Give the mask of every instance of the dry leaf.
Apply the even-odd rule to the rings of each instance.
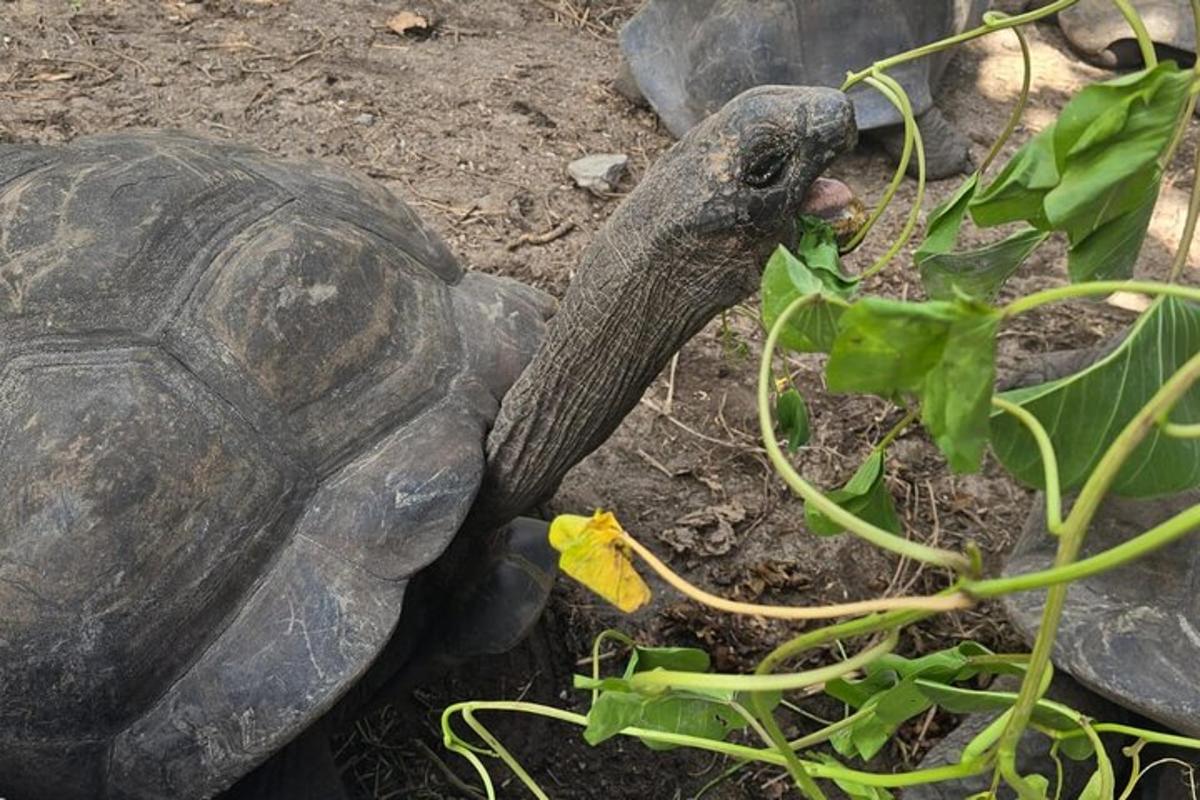
[[[1141,313],[1148,310],[1152,302],[1151,298],[1141,294],[1119,291],[1110,295],[1106,300],[1107,304],[1119,308],[1137,313]]]
[[[398,35],[423,35],[429,32],[430,24],[428,18],[410,11],[402,11],[389,18],[386,23],[387,27]]]

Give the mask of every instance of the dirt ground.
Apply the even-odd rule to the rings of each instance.
[[[615,32],[636,0],[446,0],[440,3],[352,0],[0,0],[0,141],[53,142],[129,127],[175,128],[252,144],[285,157],[318,158],[365,172],[408,200],[443,235],[469,268],[513,276],[560,295],[581,250],[621,198],[595,197],[570,185],[564,166],[584,154],[618,152],[632,157],[626,192],[670,141],[652,113],[632,105],[611,88],[619,60]],[[614,508],[626,526],[688,578],[719,593],[749,601],[804,604],[931,590],[942,578],[847,538],[817,539],[805,532],[801,506],[772,474],[758,443],[753,380],[762,339],[752,304],[696,336],[610,441],[571,473],[552,505],[556,512]],[[418,691],[419,713],[386,710],[349,730],[341,752],[349,782],[364,799],[471,797],[460,781],[475,782],[465,764],[440,749],[436,714],[454,699],[535,697],[575,711],[586,709],[568,681],[596,631],[615,625],[649,642],[703,645],[723,670],[745,669],[794,627],[713,615],[657,585],[653,607],[623,619],[565,580],[557,587],[544,637],[553,640],[549,661],[528,672],[520,656],[474,665]],[[889,484],[911,537],[950,547],[976,541],[994,568],[1019,530],[1031,497],[990,462],[979,476],[949,476],[938,453],[918,431],[899,439],[889,461]],[[589,749],[572,729],[533,722],[503,726],[515,752],[555,798],[690,798],[729,765],[703,755],[651,755],[634,742]],[[793,364],[813,413],[814,439],[795,459],[802,473],[828,488],[845,481],[873,442],[899,418],[881,402],[832,396],[822,391],[818,359]],[[966,46],[949,68],[940,99],[947,116],[971,137],[980,158],[1004,123],[1021,78],[1016,42],[1003,34]],[[1119,329],[1132,315],[1111,305],[1095,304],[1079,310],[1051,309],[1025,317],[1001,340],[1005,364],[1025,353],[1087,345]],[[1103,74],[1073,58],[1055,27],[1042,24],[1030,32],[1037,67],[1031,107],[1011,149],[1049,121],[1075,89]],[[1140,268],[1146,275],[1162,275],[1183,218],[1196,139],[1191,135],[1176,159]],[[904,639],[910,653],[969,636],[1001,649],[1020,646],[995,610],[986,607],[917,626]],[[869,200],[878,197],[892,172],[883,154],[862,149],[831,170]],[[710,798],[780,798],[789,794],[777,771],[745,769],[704,795]],[[915,727],[873,767],[910,765],[953,721],[939,718]],[[849,262],[861,268],[886,248],[913,199],[915,186],[907,182],[882,226]],[[1009,291],[1023,291],[1062,280],[1062,249],[1043,249]],[[880,281],[895,296],[917,296],[920,285],[904,254]],[[398,36],[385,22],[406,9],[424,14],[436,24],[429,36]],[[497,767],[503,797],[523,796],[518,785]],[[543,244],[521,244],[521,237],[563,230],[571,231]],[[955,187],[952,181],[930,187],[926,210]],[[798,715],[789,723],[797,732],[812,724]]]

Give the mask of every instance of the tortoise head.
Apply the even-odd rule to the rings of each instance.
[[[818,184],[818,176],[837,155],[854,145],[856,134],[852,105],[843,93],[829,89],[770,86],[744,92],[677,142],[649,171],[590,244],[536,355],[505,396],[487,445],[488,471],[475,511],[496,525],[527,508],[554,488],[569,469],[608,437],[674,353],[716,314],[756,291],[763,266],[775,246],[792,241],[798,215],[808,210],[836,216],[853,198],[847,189]]]
[[[818,178],[833,159],[854,146],[857,137],[853,106],[844,93],[833,89],[789,86],[762,86],[743,93],[689,132],[654,165],[627,204],[645,226],[646,241],[659,252],[655,267],[680,271],[679,278],[725,288],[714,300],[723,306],[735,303],[756,289],[764,261],[778,244],[791,242],[798,216],[804,212],[833,217],[843,212],[854,198],[843,185]]]

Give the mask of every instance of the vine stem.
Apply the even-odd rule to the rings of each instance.
[[[773,357],[780,335],[790,318],[802,308],[819,298],[816,294],[795,299],[779,316],[768,334],[760,363],[757,400],[761,433],[769,459],[784,481],[809,504],[838,525],[878,547],[913,559],[962,572],[969,572],[972,568],[971,560],[961,554],[903,539],[858,517],[842,508],[802,478],[786,458],[775,435],[770,407],[771,367]]]
[[[825,763],[805,761],[805,768],[813,775],[821,778],[851,781],[862,785],[895,788],[959,779],[983,772],[988,766],[982,762],[951,765],[902,773],[874,774]],[[621,730],[620,735],[665,744],[690,747],[720,754],[736,759],[784,766],[783,756],[774,749],[760,749],[732,743],[669,732],[632,727]],[[451,727],[450,722],[454,715],[469,711],[499,711],[529,713],[582,727],[587,725],[587,716],[540,704],[521,701],[472,701],[453,704],[444,710],[442,716],[443,737],[447,747],[462,755],[461,742]]]
[[[1193,164],[1193,185],[1191,193],[1183,232],[1172,262],[1169,280],[1173,282],[1177,279],[1186,265],[1195,233],[1198,215],[1200,215],[1200,146],[1198,144]],[[1194,95],[1188,104],[1188,108],[1194,108],[1195,100]]]
[[[1135,7],[1127,0],[1111,0],[1122,14],[1133,31],[1146,68],[1151,69],[1157,66],[1158,62],[1152,39]]]
[[[901,611],[869,616],[829,626],[802,634],[777,647],[757,665],[755,675],[766,675],[772,673],[778,665],[806,650],[845,637],[863,635],[886,629],[896,634],[902,625],[930,615],[930,612]],[[812,736],[825,735],[810,742],[803,740],[789,743],[774,717],[766,693],[751,694],[751,704],[775,746],[784,754],[787,768],[799,790],[812,800],[824,800],[824,794],[809,775],[795,751],[826,739],[864,710],[818,732]]]
[[[1025,427],[1035,440],[1043,463],[1047,525],[1049,532],[1057,536],[1062,531],[1061,493],[1058,462],[1054,446],[1047,432],[1038,419],[1026,409],[1001,397],[994,396],[992,400],[993,406],[1013,416]]]
[[[636,642],[629,636],[620,631],[613,629],[606,629],[596,636],[593,642],[592,653],[592,679],[599,682],[600,678],[600,646],[608,639],[614,639],[629,648],[636,648]],[[594,705],[599,695],[599,688],[592,690],[592,704]]]
[[[1200,438],[1200,423],[1190,424],[1180,424],[1167,422],[1162,425],[1162,430],[1164,434],[1175,438]]]
[[[1152,743],[1191,749],[1200,750],[1200,739],[1171,734],[1115,723],[1094,723],[1090,726],[1098,734],[1110,733],[1130,736],[1145,740]],[[1082,731],[1055,731],[1050,735],[1054,738],[1065,740],[1085,735]]]
[[[901,184],[907,171],[914,145],[916,128],[915,119],[905,116],[905,137],[900,159],[893,176],[892,180],[879,201],[864,223],[842,250],[844,253],[854,250],[866,237],[890,204]]]
[[[981,179],[1002,150],[1004,145],[1015,131],[1020,122],[1027,105],[1031,88],[1032,72],[1032,60],[1028,40],[1018,27],[1012,27],[1012,32],[1016,35],[1021,49],[1023,64],[1023,75],[1022,86],[1015,106],[1002,133],[993,144],[978,171]],[[996,11],[989,11],[984,14],[984,22],[1008,19],[1009,15]]]
[[[723,674],[688,672],[659,669],[636,673],[629,679],[629,684],[637,691],[674,689],[760,692],[787,691],[825,683],[855,671],[892,651],[898,642],[898,634],[891,630],[882,641],[839,663],[795,673],[763,675]]]
[[[1105,494],[1116,478],[1119,470],[1134,450],[1156,425],[1156,420],[1169,411],[1200,377],[1200,353],[1190,359],[1165,382],[1146,405],[1134,416],[1112,443],[1091,473],[1065,522],[1054,564],[1058,568],[1069,566],[1077,557],[1088,528]],[[1024,729],[1028,726],[1038,695],[1041,679],[1048,666],[1067,594],[1067,585],[1059,583],[1049,588],[1040,626],[1035,640],[1027,673],[1020,690],[1013,716],[1000,741],[998,764],[1002,774],[1023,800],[1036,800],[1038,795],[1017,772],[1015,762],[1017,747]]]
[[[1003,316],[1009,317],[1024,313],[1042,305],[1075,298],[1120,292],[1141,293],[1151,295],[1172,296],[1200,303],[1200,289],[1167,283],[1148,281],[1128,280],[1126,281],[1096,281],[1065,285],[1044,290],[1018,298],[1000,310]]]
[[[1137,559],[1182,537],[1200,526],[1200,503],[1145,532],[1117,546],[1090,557],[1062,566],[1011,577],[969,582],[963,585],[963,591],[980,600],[1023,591],[1027,591],[1080,580],[1110,570]]]
[[[657,574],[672,587],[696,602],[727,613],[797,621],[827,619],[901,609],[927,609],[933,611],[949,611],[970,607],[971,601],[963,595],[940,597],[898,597],[859,601],[815,607],[772,606],[735,601],[712,594],[688,582],[672,570],[644,545],[627,534],[622,540]]]
[[[884,95],[901,113],[905,123],[906,135],[906,143],[911,137],[917,157],[918,172],[916,193],[910,213],[902,230],[890,247],[879,258],[875,263],[862,274],[861,279],[869,278],[884,268],[909,241],[919,219],[923,201],[926,179],[926,167],[923,140],[914,116],[910,101],[903,87],[891,77],[881,72],[866,78],[866,82]],[[892,198],[885,198],[888,202]]]

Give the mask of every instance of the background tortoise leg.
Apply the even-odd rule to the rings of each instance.
[[[328,724],[323,722],[316,725],[241,780],[227,792],[220,796],[220,800],[350,800],[333,756]]]
[[[948,121],[936,106],[932,106],[916,118],[923,142],[926,156],[926,175],[931,180],[940,180],[971,172],[975,166],[970,153],[970,141]],[[877,141],[893,161],[898,163],[903,150],[904,140],[904,126],[900,124],[864,133],[864,137]],[[915,153],[909,163],[908,174],[915,177],[917,173],[917,162]]]

